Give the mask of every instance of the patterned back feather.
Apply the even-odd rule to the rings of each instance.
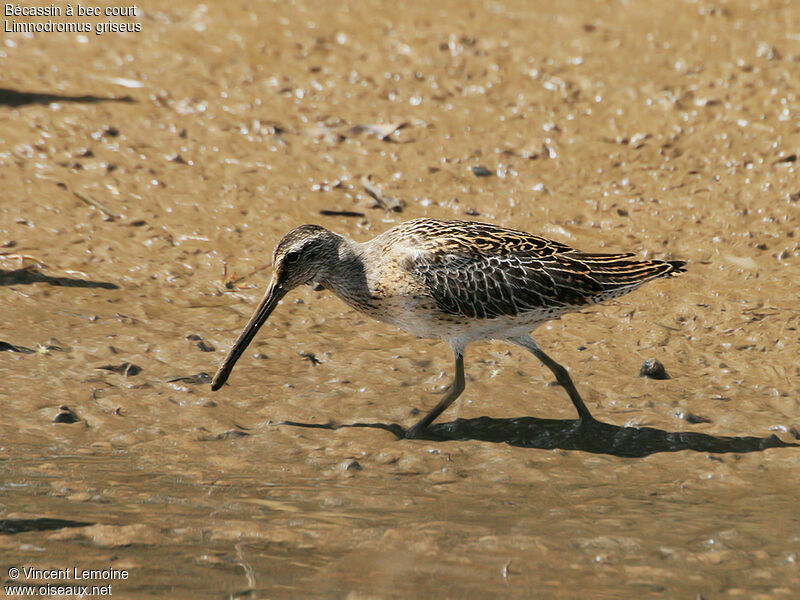
[[[548,312],[561,313],[622,295],[653,279],[684,271],[684,261],[638,260],[630,253],[604,254],[579,252],[564,244],[521,232],[481,223],[421,219],[404,225],[403,233],[419,250],[406,266],[412,275],[425,285],[441,310],[449,314],[479,319],[518,315],[530,312]]]

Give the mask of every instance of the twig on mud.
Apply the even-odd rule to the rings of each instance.
[[[79,199],[83,202],[92,207],[98,210],[104,214],[112,219],[119,219],[120,217],[111,211],[101,203],[98,201],[88,197],[73,190],[72,193]]]
[[[375,200],[375,204],[374,207],[379,207],[389,211],[401,212],[404,205],[403,201],[385,194],[375,185],[370,180],[371,175],[365,175],[361,177],[360,182],[367,194]]]
[[[257,268],[247,274],[237,277],[235,271],[231,273],[229,278],[227,274],[227,263],[223,263],[223,285],[228,289],[232,289],[234,286],[257,273],[266,269],[271,265],[265,265]]]

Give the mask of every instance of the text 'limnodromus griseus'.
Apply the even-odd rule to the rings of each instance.
[[[684,261],[639,260],[629,253],[607,254],[581,252],[564,244],[519,231],[476,222],[417,219],[399,225],[362,244],[315,225],[303,225],[287,233],[274,249],[272,277],[265,295],[212,381],[212,390],[218,390],[228,378],[235,363],[281,299],[290,290],[302,284],[322,285],[355,309],[419,337],[439,339],[449,343],[455,357],[455,376],[440,402],[405,434],[413,438],[433,422],[462,392],[465,385],[463,357],[466,346],[474,340],[503,339],[529,350],[552,371],[560,385],[568,392],[582,423],[594,421],[565,369],[542,351],[529,333],[541,323],[631,291],[651,280],[683,271]]]

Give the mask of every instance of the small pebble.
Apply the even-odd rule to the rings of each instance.
[[[72,424],[77,422],[80,420],[76,413],[66,405],[64,405],[59,408],[59,412],[53,419],[53,423],[59,423]]]
[[[699,415],[696,415],[692,413],[686,413],[685,418],[686,421],[691,424],[711,423],[711,419],[707,417]]]
[[[343,470],[348,471],[359,471],[363,469],[363,468],[358,461],[351,459],[343,461],[342,466]]]
[[[200,340],[197,344],[197,346],[201,351],[206,352],[214,352],[216,349],[214,345],[208,344],[203,340]]]
[[[640,369],[639,376],[660,380],[670,379],[670,377],[667,373],[664,366],[660,361],[653,359],[649,359],[644,361]]]
[[[471,168],[473,173],[476,177],[485,177],[493,175],[493,172],[489,170],[482,166],[476,166]]]
[[[309,352],[305,351],[301,351],[300,356],[307,360],[314,366],[320,365],[322,361],[316,357],[314,353]]]

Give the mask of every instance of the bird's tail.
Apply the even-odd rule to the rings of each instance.
[[[557,283],[563,280],[564,285],[575,288],[577,283],[581,288],[580,293],[588,300],[593,303],[615,298],[629,292],[654,279],[671,276],[685,271],[686,261],[641,260],[630,254],[599,254],[575,253],[568,257],[574,261],[568,269],[547,269],[551,276]],[[560,255],[562,262],[568,255]],[[560,277],[565,270],[564,277]]]
[[[617,286],[640,285],[653,279],[674,275],[686,271],[686,261],[679,260],[673,261],[666,261],[657,259],[649,260],[640,260],[630,253],[614,254],[575,253],[562,256],[576,259],[595,280],[604,285]]]
[[[671,270],[664,273],[664,276],[670,276],[679,273],[686,272],[687,270],[685,266],[688,261],[678,260],[676,261],[664,261],[673,267]]]

